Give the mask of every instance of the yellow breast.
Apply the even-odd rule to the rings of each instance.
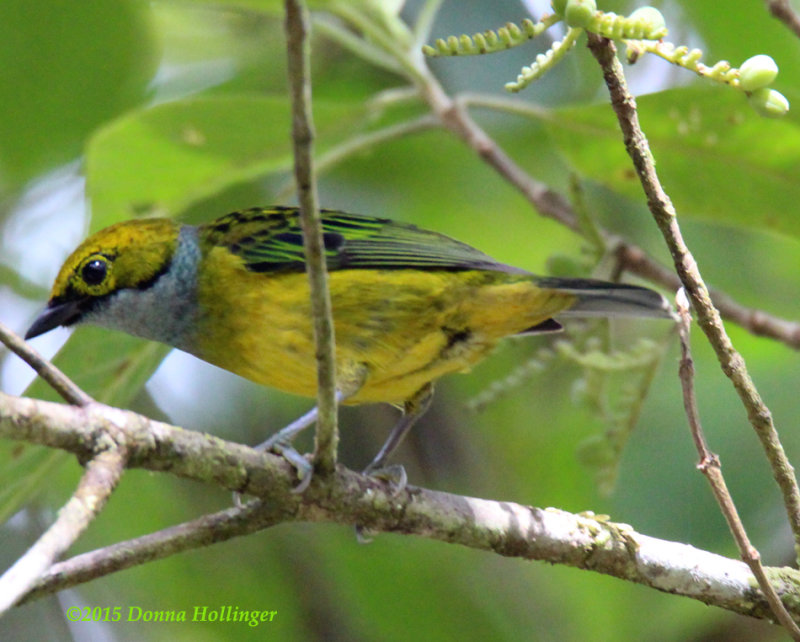
[[[347,403],[379,402],[402,403],[427,383],[451,372],[463,371],[482,358],[502,338],[534,326],[573,304],[573,295],[538,288],[527,275],[483,271],[363,270],[333,270],[329,281],[335,324],[338,381],[363,380],[363,386]],[[305,273],[287,272],[255,273],[245,269],[239,258],[216,246],[205,259],[198,282],[198,305],[201,312],[194,337],[190,342],[194,355],[256,382],[305,396],[316,396],[316,373],[308,285]]]

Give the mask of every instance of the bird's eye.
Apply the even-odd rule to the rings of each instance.
[[[103,282],[107,274],[107,265],[106,261],[99,259],[94,259],[84,265],[81,271],[81,275],[85,283],[89,285],[98,285]]]

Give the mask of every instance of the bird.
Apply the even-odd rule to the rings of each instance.
[[[320,213],[335,333],[337,400],[345,404],[386,402],[400,407],[404,413],[365,473],[381,470],[406,433],[429,406],[434,382],[446,374],[467,371],[507,336],[558,331],[562,327],[558,320],[574,316],[630,316],[672,318],[671,306],[659,292],[643,287],[594,279],[540,276],[498,261],[467,244],[408,223],[323,209]],[[25,334],[26,341],[58,327],[90,323],[167,344],[257,383],[307,397],[317,396],[315,347],[300,214],[297,207],[275,206],[236,210],[202,225],[188,225],[169,218],[142,218],[115,223],[84,240],[65,261],[56,278],[47,305]],[[306,419],[283,430],[267,445],[286,444],[315,418],[313,410]]]

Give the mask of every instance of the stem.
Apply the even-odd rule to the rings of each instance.
[[[94,400],[82,390],[55,366],[30,347],[24,340],[9,329],[4,324],[0,323],[0,341],[27,363],[68,403],[79,406],[86,406]]]
[[[787,458],[773,423],[771,413],[762,400],[749,375],[742,357],[734,348],[725,330],[718,311],[714,306],[693,256],[683,240],[673,204],[662,188],[656,172],[653,157],[645,136],[640,127],[634,97],[628,92],[621,64],[617,59],[614,45],[608,40],[589,34],[589,47],[601,67],[623,135],[626,148],[630,155],[648,201],[648,205],[672,255],[677,272],[698,317],[698,322],[716,353],[724,373],[729,377],[745,408],[749,419],[759,438],[782,494],[795,542],[795,550],[800,553],[800,493],[793,469]]]
[[[278,507],[270,507],[257,500],[240,507],[234,507],[165,529],[76,556],[54,565],[45,573],[20,603],[24,603],[125,569],[219,542],[226,541],[234,537],[248,534],[291,520],[291,515],[287,514]]]
[[[773,17],[781,21],[800,38],[800,17],[793,9],[789,0],[765,0],[766,5]]]
[[[286,0],[286,23],[288,70],[292,107],[292,136],[294,145],[295,173],[300,209],[313,318],[318,374],[318,402],[319,414],[316,431],[314,460],[320,472],[327,473],[333,470],[336,464],[338,441],[337,410],[335,399],[336,382],[335,345],[332,309],[328,287],[325,253],[313,164],[313,144],[314,134],[311,104],[308,33],[308,14],[302,0]]]
[[[685,295],[685,291],[680,289],[676,298],[677,307],[680,319],[678,324],[681,350],[679,373],[683,394],[685,410],[693,439],[700,458],[698,468],[706,477],[740,552],[741,558],[750,568],[777,619],[791,635],[794,640],[800,640],[800,629],[787,611],[767,577],[759,553],[751,543],[734,503],[722,473],[719,457],[709,450],[700,420],[694,385],[695,368],[690,349],[690,337],[691,317],[688,300]]]

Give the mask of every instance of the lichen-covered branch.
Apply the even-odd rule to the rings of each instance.
[[[548,561],[602,573],[755,617],[771,617],[769,608],[746,564],[684,545],[641,535],[628,526],[586,515],[454,495],[410,486],[397,493],[384,483],[338,466],[333,476],[315,477],[304,494],[293,493],[294,471],[284,459],[210,436],[181,429],[128,412],[95,404],[85,409],[0,394],[0,436],[64,449],[81,457],[89,456],[105,434],[107,420],[112,416],[115,429],[123,432],[129,457],[128,466],[163,471],[255,496],[265,502],[230,510],[69,560],[51,570],[32,591],[37,595],[153,559],[159,547],[172,554],[264,528],[281,521],[309,521],[359,525],[371,531],[411,534],[513,557]],[[767,569],[778,594],[789,604],[799,604],[797,570]],[[800,607],[791,612],[800,620]]]

